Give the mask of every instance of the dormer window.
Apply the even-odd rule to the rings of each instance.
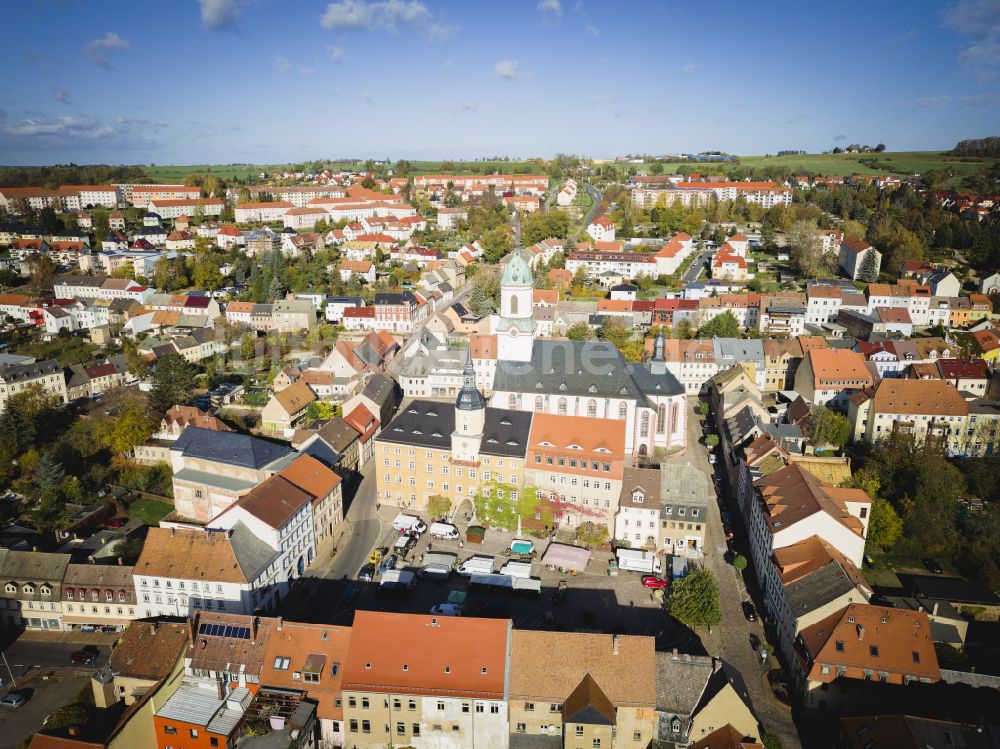
[[[638,491],[633,493],[632,498],[634,503],[640,504],[644,502],[644,494]]]
[[[16,593],[17,589],[15,584],[11,583],[8,583],[5,587],[5,591],[8,593]]]

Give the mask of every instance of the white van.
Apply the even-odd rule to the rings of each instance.
[[[456,540],[460,538],[459,532],[455,526],[448,523],[435,522],[431,524],[429,531],[434,538]]]
[[[531,577],[531,568],[532,566],[530,562],[508,561],[500,570],[500,574],[509,576],[515,578],[519,578],[526,579]]]
[[[427,525],[419,518],[411,515],[399,514],[393,521],[392,526],[395,531],[413,531],[419,534],[423,534],[427,529]]]
[[[616,553],[619,569],[628,570],[650,574],[660,575],[662,569],[662,563],[660,558],[653,552],[629,549],[618,549]]]
[[[494,558],[486,556],[473,556],[464,561],[457,570],[460,575],[470,577],[473,575],[492,574],[494,565]]]
[[[416,585],[416,576],[412,571],[406,570],[391,570],[383,574],[380,584],[380,588],[387,591],[394,590],[410,590]]]

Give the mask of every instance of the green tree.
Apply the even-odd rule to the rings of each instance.
[[[715,448],[719,443],[719,439],[718,435],[714,434],[710,434],[706,436],[705,441],[706,446],[710,448]]]
[[[274,275],[268,287],[268,300],[281,300],[285,298],[286,288],[282,282],[279,275]]]
[[[136,400],[128,402],[115,419],[108,440],[108,447],[115,452],[122,454],[127,454],[137,446],[148,441],[153,432],[153,422],[149,417],[143,404]]]
[[[577,528],[577,540],[586,546],[594,547],[602,545],[608,540],[609,536],[608,527],[602,523],[595,523],[591,521],[587,521],[580,524]]]
[[[122,558],[125,564],[134,564],[138,559],[141,554],[143,547],[145,541],[141,538],[131,538],[121,540],[115,545],[113,553],[116,557]]]
[[[822,255],[820,242],[817,234],[815,221],[810,219],[801,219],[794,222],[787,236],[793,268],[802,277],[815,277],[822,267]]]
[[[255,333],[247,331],[243,333],[240,338],[240,349],[241,359],[245,362],[251,362],[255,357],[255,350],[257,337]]]
[[[432,495],[428,500],[428,511],[432,517],[446,517],[451,509],[452,503],[449,497],[441,495]]]
[[[218,263],[211,258],[205,257],[197,261],[195,265],[193,281],[195,286],[202,290],[214,291],[222,287],[223,279],[219,269]]]
[[[740,327],[738,321],[731,311],[728,311],[716,316],[703,325],[699,326],[698,335],[699,338],[737,338],[740,334]]]
[[[805,424],[807,436],[816,447],[832,446],[839,449],[844,447],[850,439],[852,432],[851,424],[848,418],[823,406],[814,406],[811,410]]]
[[[902,537],[904,525],[902,520],[891,503],[884,499],[874,499],[870,514],[866,545],[867,553],[876,553],[889,550],[897,544]]]
[[[491,264],[497,263],[513,249],[514,241],[513,234],[505,227],[499,226],[484,233],[480,239],[480,244],[483,249],[483,253],[482,257],[484,262]]]
[[[762,737],[762,742],[764,749],[782,749],[782,743],[779,737],[773,733],[765,732]]]
[[[879,262],[876,254],[873,250],[869,250],[864,253],[858,273],[858,280],[867,283],[873,283],[877,282],[879,273]]]
[[[720,623],[722,618],[717,581],[710,569],[701,568],[693,571],[673,584],[670,599],[670,614],[679,621],[690,627],[706,626],[711,627]]]
[[[170,353],[157,360],[153,378],[153,388],[151,394],[152,401],[160,411],[165,411],[174,405],[186,403],[190,398],[194,388],[194,368],[182,357],[176,353]]]
[[[733,565],[736,570],[741,574],[745,571],[748,565],[748,561],[746,557],[741,554],[737,554],[733,561]]]
[[[50,452],[44,452],[40,456],[34,471],[34,481],[43,503],[49,503],[56,500],[59,496],[62,482],[65,476],[65,471],[61,462],[56,459]]]
[[[592,340],[594,337],[594,332],[586,322],[576,322],[567,329],[566,334],[569,339],[575,341],[581,341]]]
[[[598,339],[610,342],[620,349],[630,339],[630,332],[621,319],[614,316],[606,318],[598,330]]]

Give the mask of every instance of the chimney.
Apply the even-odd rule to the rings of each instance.
[[[259,621],[259,617],[253,616],[251,619],[251,639],[252,643],[255,643],[257,636]]]
[[[67,732],[69,736],[73,736],[74,737],[78,735],[78,726],[72,725],[67,728]]]
[[[935,617],[938,613],[939,602],[935,601],[933,605],[932,613]]]
[[[117,557],[117,561],[116,559],[118,565],[121,566],[123,565],[123,557]]]
[[[198,616],[197,612],[188,618],[189,639],[192,646],[196,645],[195,644],[195,635]]]
[[[672,656],[677,657],[679,653],[678,649],[676,647],[672,649]]]
[[[858,639],[859,641],[864,640],[864,628],[863,624],[858,623],[856,628],[857,632]]]
[[[149,626],[149,632],[151,636],[156,634],[156,628],[155,623],[150,623]]]
[[[613,635],[613,656],[619,656],[620,639],[620,635]]]
[[[88,563],[91,564],[95,564],[96,560],[94,556],[90,555],[88,558]]]
[[[283,618],[282,616],[278,616],[277,618],[276,616],[276,631],[280,631],[279,632],[283,631]]]
[[[174,537],[176,534],[176,527],[172,526],[171,525],[170,532],[171,537]]]
[[[723,663],[721,658],[712,657],[712,661],[713,669],[713,673],[717,673],[722,669]]]

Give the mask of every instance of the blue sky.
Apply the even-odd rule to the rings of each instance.
[[[885,142],[890,150],[948,148],[961,138],[996,135],[1000,121],[1000,0],[808,3],[797,2],[520,0],[497,3],[474,0],[172,0],[168,3],[67,0],[25,0],[4,6],[5,42],[0,52],[0,164],[267,162],[351,156],[390,158],[473,158],[498,154],[523,157],[568,152],[601,158],[629,152],[661,153],[717,149],[750,155],[792,148],[817,151],[852,142]]]

